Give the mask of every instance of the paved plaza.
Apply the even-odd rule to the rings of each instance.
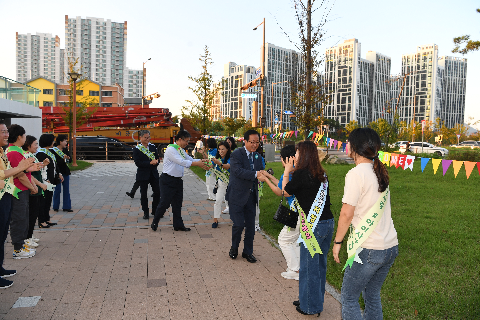
[[[239,257],[234,261],[227,256],[231,241],[231,221],[228,214],[223,214],[218,229],[210,228],[213,221],[213,202],[207,200],[205,183],[189,170],[184,171],[184,200],[182,214],[186,226],[193,229],[189,232],[174,232],[170,208],[161,220],[157,232],[151,230],[141,211],[139,189],[134,200],[124,194],[133,186],[136,169],[133,161],[97,162],[90,168],[73,174],[70,181],[73,213],[51,211],[52,221],[59,222],[54,228],[35,230],[34,235],[41,239],[34,258],[16,260],[12,259],[13,248],[8,237],[6,247],[5,269],[17,269],[17,274],[9,279],[14,281],[13,287],[0,291],[0,319],[232,319],[307,319],[313,316],[300,315],[291,302],[298,299],[298,281],[283,279],[280,274],[287,267],[282,253],[260,233],[255,233],[254,254],[258,260],[254,265]],[[341,319],[341,305],[330,294],[326,292],[324,310],[319,319]]]

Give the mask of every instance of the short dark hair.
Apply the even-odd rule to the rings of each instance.
[[[22,126],[15,124],[13,124],[8,128],[9,134],[8,142],[11,143],[15,143],[17,140],[19,136],[23,136],[26,132],[24,128]]]
[[[65,134],[59,134],[56,139],[56,144],[59,145],[60,143],[61,142],[68,139],[68,136]]]
[[[39,142],[39,146],[42,148],[50,147],[52,145],[55,140],[55,136],[52,134],[42,134],[40,137]]]
[[[25,143],[22,147],[23,150],[28,151],[29,147],[37,140],[34,136],[28,135],[27,134]]]
[[[252,129],[249,129],[251,130],[247,130],[244,134],[244,140],[247,141],[248,141],[248,140],[251,134],[252,135],[258,135],[260,139],[260,135],[256,130]]]
[[[5,125],[5,120],[4,119],[0,119],[0,125],[3,125],[1,124]]]
[[[231,143],[231,149],[232,151],[236,149],[237,147],[236,142],[234,137],[227,137],[226,140],[229,140]]]
[[[286,158],[295,157],[296,151],[295,146],[293,145],[287,145],[281,149],[280,154],[281,158],[285,161],[288,159]]]
[[[215,138],[208,138],[207,141],[207,146],[209,149],[213,149],[217,148],[217,143]]]
[[[178,141],[180,139],[190,138],[191,136],[191,135],[188,131],[184,130],[180,130],[175,137],[175,141]]]

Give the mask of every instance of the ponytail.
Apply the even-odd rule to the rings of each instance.
[[[387,188],[389,184],[389,176],[384,164],[379,160],[378,156],[374,158],[374,164],[373,168],[376,175],[379,186],[378,192],[384,192]]]

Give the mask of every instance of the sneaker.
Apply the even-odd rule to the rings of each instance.
[[[26,239],[29,240],[30,240],[34,242],[38,242],[37,243],[41,240],[32,236],[30,239]]]
[[[255,227],[255,231],[259,232],[261,229],[258,223],[257,225],[256,223]]]
[[[20,249],[22,250],[14,250],[13,255],[13,259],[17,259],[28,258],[33,257],[35,254],[35,252],[28,251],[24,248]]]
[[[38,244],[30,239],[27,239],[23,242],[27,245],[32,248],[34,248],[38,247]]]
[[[13,281],[8,280],[1,278],[0,279],[0,289],[3,289],[11,287],[13,285]]]
[[[282,277],[286,279],[297,280],[298,282],[299,278],[299,273],[291,270],[287,269],[287,271],[281,273]]]
[[[5,278],[16,275],[16,270],[5,270],[4,268],[3,272],[0,272],[0,277]]]
[[[28,251],[33,252],[35,253],[36,251],[37,250],[27,245],[24,245],[23,248],[24,249]]]
[[[226,208],[226,209],[222,211],[224,214],[228,214],[229,212],[229,207]]]

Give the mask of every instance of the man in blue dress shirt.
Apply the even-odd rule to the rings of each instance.
[[[188,168],[191,166],[198,166],[208,171],[208,168],[205,164],[209,159],[194,159],[188,155],[184,149],[189,143],[191,136],[187,131],[182,130],[175,136],[175,143],[168,146],[165,152],[163,170],[160,179],[160,190],[161,196],[160,203],[156,210],[154,218],[151,227],[153,231],[157,230],[159,221],[164,215],[167,209],[172,205],[173,221],[173,226],[175,231],[190,231],[191,229],[185,227],[181,215],[181,211],[183,199],[183,182],[182,178],[184,173],[184,168]]]

